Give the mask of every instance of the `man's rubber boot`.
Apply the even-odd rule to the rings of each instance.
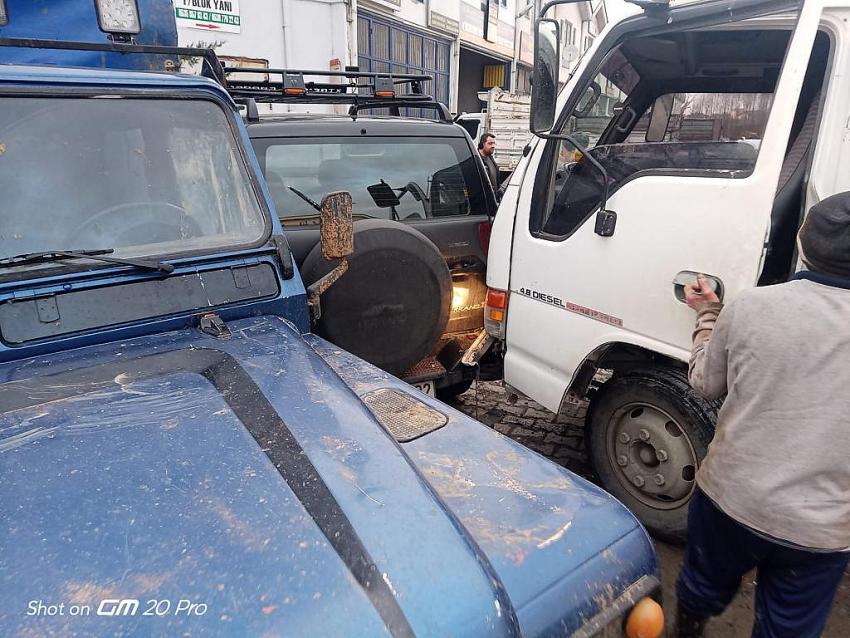
[[[693,615],[679,605],[677,612],[674,626],[672,634],[673,638],[703,638],[704,632],[707,621],[706,617]]]

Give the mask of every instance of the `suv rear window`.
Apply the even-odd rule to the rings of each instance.
[[[474,157],[465,139],[453,138],[414,139],[390,137],[336,138],[297,138],[268,140],[263,149],[263,140],[255,140],[256,147],[263,160],[266,178],[278,215],[285,223],[288,218],[314,216],[316,211],[296,190],[317,203],[324,195],[337,191],[348,191],[352,194],[355,214],[384,219],[413,220],[486,213],[486,204],[482,180]],[[387,195],[390,188],[395,196]]]

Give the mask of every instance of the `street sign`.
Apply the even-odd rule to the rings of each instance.
[[[177,26],[216,32],[240,33],[241,29],[241,19],[239,5],[239,0],[173,0]]]

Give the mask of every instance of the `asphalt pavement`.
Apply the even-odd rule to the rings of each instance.
[[[556,415],[531,400],[521,397],[514,403],[509,403],[504,389],[497,383],[479,383],[453,401],[452,405],[503,434],[512,438],[565,467],[591,480],[596,480],[586,456],[583,428],[586,404],[578,404]],[[720,616],[709,621],[706,633],[707,638],[745,638],[751,636],[755,582],[755,573],[743,577],[741,588],[729,608]],[[682,562],[683,548],[656,540],[656,548],[660,559],[664,597],[665,616],[668,628],[675,613],[675,581]],[[850,575],[846,575],[840,587],[824,634],[825,638],[844,638],[850,635]]]

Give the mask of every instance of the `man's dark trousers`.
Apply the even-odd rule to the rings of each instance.
[[[803,638],[820,636],[826,623],[836,590],[844,574],[850,555],[846,552],[812,552],[771,541],[735,521],[724,513],[698,489],[689,503],[688,541],[685,559],[677,584],[678,604],[694,617],[706,617],[720,614],[731,601],[738,589],[743,575],[756,567],[756,616],[752,636],[759,638]]]

